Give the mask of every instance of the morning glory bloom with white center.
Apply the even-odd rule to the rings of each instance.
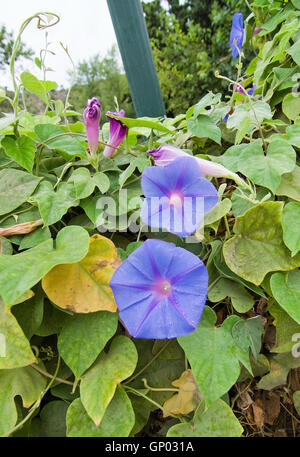
[[[239,55],[238,49],[239,50],[243,49],[242,48],[244,37],[243,17],[242,13],[235,13],[233,17],[232,24],[232,26],[230,36],[230,45],[232,50],[232,54],[233,58],[237,58]]]
[[[127,258],[115,272],[110,282],[121,319],[131,336],[138,338],[161,339],[171,339],[191,333],[197,326],[201,317],[206,301],[208,286],[208,272],[202,261],[192,253],[171,243],[149,238]]]
[[[163,167],[158,166],[148,167],[143,171],[141,184],[145,197],[141,210],[141,220],[147,225],[151,227],[163,228],[174,234],[184,237],[188,236],[195,232],[200,226],[205,214],[217,204],[218,200],[218,194],[217,190],[213,184],[205,178],[202,177],[201,167],[195,166],[195,159],[186,154],[184,157],[179,157],[172,161],[167,165]]]

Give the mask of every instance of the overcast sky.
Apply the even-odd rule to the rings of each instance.
[[[12,0],[8,1],[0,0],[2,5],[0,19],[0,24],[5,24],[8,30],[13,31],[15,36],[22,22],[27,18],[37,12],[42,11],[54,12],[60,16],[60,23],[48,29],[48,40],[52,43],[50,47],[56,56],[48,55],[46,63],[56,71],[48,74],[48,78],[56,81],[60,85],[68,86],[67,70],[71,68],[69,60],[59,44],[60,40],[67,46],[75,63],[81,60],[86,59],[98,53],[104,56],[114,43],[117,43],[106,0]],[[37,57],[45,42],[45,31],[37,29],[36,21],[32,21],[23,34],[22,40],[33,49]],[[0,86],[12,87],[8,73],[0,71]],[[34,64],[24,61],[23,67],[33,72],[36,76],[41,77],[39,70]]]

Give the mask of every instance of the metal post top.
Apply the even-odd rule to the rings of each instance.
[[[147,29],[140,0],[107,0],[108,5],[124,66],[137,116],[140,117],[145,116],[156,117],[165,115],[165,110],[159,83],[151,48]]]

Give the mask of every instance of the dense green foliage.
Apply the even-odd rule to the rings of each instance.
[[[239,11],[243,13],[245,19],[251,13],[244,0],[234,1],[213,0],[213,1],[189,0],[180,5],[178,0],[168,0],[169,10],[164,9],[160,0],[154,0],[149,3],[143,3],[144,12],[157,70],[168,115],[176,115],[188,109],[190,105],[195,103],[209,90],[225,92],[227,85],[223,82],[214,78],[214,73],[216,69],[230,77],[234,74],[236,62],[232,61],[229,43],[229,32],[234,12]],[[248,63],[253,53],[252,49],[246,53]]]
[[[108,124],[102,126],[96,160],[90,156],[83,121],[70,122],[76,113],[69,110],[69,102],[50,98],[55,83],[38,79],[26,71],[20,74],[20,84],[14,75],[16,97],[9,101],[14,111],[0,119],[0,435],[101,437],[154,436],[182,437],[201,436],[299,436],[300,392],[300,313],[300,235],[300,105],[299,100],[300,48],[300,1],[288,1],[254,0],[251,4],[254,14],[249,21],[251,28],[262,27],[256,40],[258,54],[246,68],[242,55],[232,80],[227,74],[216,73],[216,80],[226,83],[230,99],[211,90],[175,118],[153,119],[121,118],[128,128],[128,135],[111,159],[101,154],[108,137]],[[131,338],[120,319],[108,281],[115,270],[145,239],[154,237],[172,242],[192,252],[204,261],[209,273],[209,291],[203,315],[196,330],[185,336],[167,341]],[[192,154],[223,165],[232,172],[227,177],[211,178],[218,189],[219,203],[205,216],[203,231],[196,232],[193,244],[166,232],[135,232],[129,228],[128,216],[138,219],[143,193],[140,182],[141,174],[151,163],[147,150],[168,142]],[[112,197],[117,203],[117,231],[100,234],[97,229],[110,212],[96,204],[101,196]],[[44,107],[44,115],[31,115],[19,101],[20,85],[40,99]],[[248,34],[243,53],[253,44],[252,35]],[[240,93],[253,85],[257,87],[253,95]],[[128,192],[121,202],[118,197],[121,189]]]

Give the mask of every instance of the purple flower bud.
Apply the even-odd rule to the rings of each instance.
[[[243,43],[244,38],[243,17],[242,13],[235,13],[233,17],[232,24],[232,26],[230,36],[230,45],[232,50],[232,54],[233,58],[237,58],[239,55],[238,49],[241,50]]]
[[[253,32],[253,36],[254,36],[261,32],[262,28],[260,27],[256,27]]]
[[[154,157],[155,165],[162,166],[166,166],[174,160],[179,157],[192,157],[197,163],[202,173],[209,176],[219,177],[223,177],[230,176],[232,173],[223,166],[214,162],[210,161],[200,158],[194,157],[179,149],[171,145],[167,144],[163,144],[156,149],[151,150],[153,151],[148,151],[148,154]]]
[[[97,150],[98,146],[99,136],[99,128],[101,113],[101,105],[99,101],[96,97],[92,97],[94,98],[88,100],[86,109],[84,111],[84,121],[86,128],[87,136],[90,152],[91,154],[95,154]]]
[[[125,137],[127,131],[127,127],[119,120],[108,116],[113,115],[120,117],[125,117],[125,112],[122,108],[119,112],[106,112],[106,114],[109,118],[110,126],[109,140],[108,141],[109,146],[106,146],[103,152],[104,156],[108,157],[112,156],[116,149]]]

